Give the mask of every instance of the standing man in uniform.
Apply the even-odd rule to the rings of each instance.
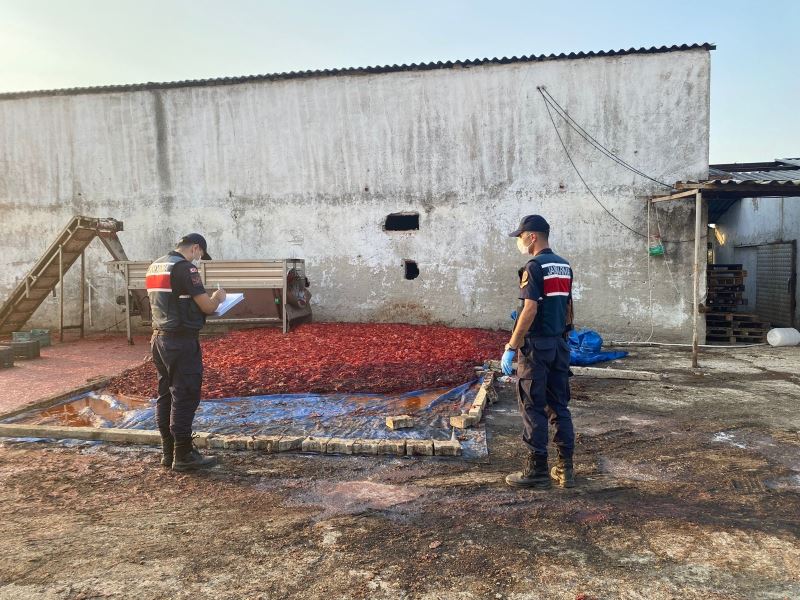
[[[551,487],[551,478],[561,487],[574,487],[573,463],[574,431],[568,404],[570,398],[569,381],[569,349],[566,339],[568,332],[572,327],[572,270],[569,263],[551,250],[548,242],[550,226],[541,215],[530,215],[523,218],[518,228],[508,236],[517,238],[517,246],[522,255],[533,255],[521,272],[519,298],[522,302],[510,341],[506,346],[502,359],[502,370],[507,375],[512,375],[512,360],[517,356],[517,395],[523,420],[522,439],[528,453],[522,471],[510,474],[505,480],[512,487],[537,488],[542,489]],[[554,441],[558,451],[557,463],[548,473],[548,419],[555,427]]]
[[[206,291],[195,263],[200,260],[210,260],[205,239],[201,234],[193,233],[180,238],[175,250],[153,262],[147,270],[146,285],[151,308],[153,332],[151,343],[153,360],[158,371],[158,392],[156,419],[162,440],[163,457],[160,463],[179,472],[213,465],[216,459],[203,457],[194,446],[192,440],[192,422],[200,401],[203,370],[199,333],[206,320],[206,316],[214,313],[226,297],[225,291],[219,288],[210,296]]]

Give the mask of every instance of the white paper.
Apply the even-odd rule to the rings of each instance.
[[[214,312],[212,316],[218,317],[222,316],[226,313],[232,308],[244,300],[244,293],[227,293],[225,301],[219,306],[216,312]]]

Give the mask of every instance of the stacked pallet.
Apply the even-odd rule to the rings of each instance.
[[[748,304],[744,297],[746,273],[741,264],[709,264],[707,268],[706,339],[708,343],[763,343],[769,330],[769,323],[760,322],[755,314],[735,311]]]

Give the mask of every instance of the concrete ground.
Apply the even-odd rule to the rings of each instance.
[[[124,336],[108,334],[95,334],[82,339],[68,339],[63,343],[54,342],[52,346],[41,348],[41,358],[26,360],[16,360],[13,368],[0,369],[0,413],[6,412],[35,400],[60,393],[77,387],[94,378],[115,375],[142,362],[150,354],[148,336],[135,336],[133,345],[129,345]]]
[[[37,598],[303,598],[548,599],[799,598],[800,590],[800,349],[759,347],[705,352],[700,374],[687,374],[688,354],[668,349],[640,349],[618,366],[667,372],[667,382],[644,382],[574,378],[573,409],[578,432],[578,487],[572,490],[514,491],[502,479],[520,463],[519,423],[511,386],[500,387],[500,401],[487,410],[490,458],[482,464],[450,460],[221,453],[222,465],[204,474],[178,475],[158,467],[156,451],[114,446],[69,447],[5,442],[0,450],[0,599]]]

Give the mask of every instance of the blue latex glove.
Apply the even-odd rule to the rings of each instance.
[[[512,365],[514,358],[516,354],[516,351],[510,349],[505,351],[502,357],[501,362],[501,366],[502,370],[505,375],[509,376],[513,374],[513,369]]]
[[[516,321],[518,314],[517,310],[513,310],[510,315],[510,317],[512,321]]]

